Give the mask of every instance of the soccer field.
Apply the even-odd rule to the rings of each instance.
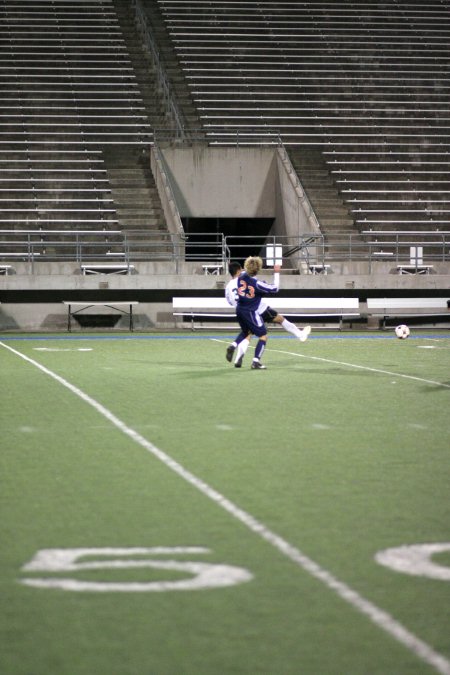
[[[0,338],[1,408],[1,562],[0,675],[401,675],[450,674],[449,609],[450,592],[449,465],[450,433],[450,335],[448,331],[414,331],[409,340],[397,340],[392,333],[317,333],[304,343],[284,334],[271,333],[264,359],[267,371],[250,370],[251,346],[241,370],[226,362],[225,349],[232,336],[223,333],[139,334],[5,335]]]

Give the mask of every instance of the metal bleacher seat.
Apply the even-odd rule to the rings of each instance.
[[[48,136],[78,145],[81,133],[84,144],[128,142],[151,138],[151,132],[143,111],[142,102],[112,2],[101,2],[97,0],[82,0],[78,2],[55,3],[45,0],[38,3],[26,1],[20,3],[6,2],[0,8],[0,81],[2,85],[2,99],[0,109],[0,142],[37,143]]]

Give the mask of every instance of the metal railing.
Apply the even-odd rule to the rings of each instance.
[[[268,267],[272,258],[280,259],[285,269],[305,273],[311,272],[311,266],[322,266],[340,263],[366,262],[370,274],[376,270],[376,263],[380,262],[419,267],[441,263],[449,263],[450,274],[450,231],[405,232],[399,231],[369,231],[358,234],[343,232],[330,235],[303,233],[295,237],[286,237],[274,235],[226,235],[220,232],[182,233],[147,232],[141,230],[5,230],[0,232],[0,263],[13,261],[31,263],[32,273],[37,262],[73,262],[81,264],[92,261],[115,261],[128,264],[145,261],[198,262],[221,264],[225,271],[231,259],[242,260],[249,255],[259,255]]]
[[[180,139],[185,139],[185,130],[181,114],[171,87],[170,83],[160,56],[156,41],[152,33],[148,18],[145,13],[141,0],[132,0],[132,5],[135,12],[136,22],[143,39],[146,48],[151,56],[156,73],[160,90],[162,94],[165,108],[167,112],[173,121],[174,129],[171,133],[175,134],[175,138]]]
[[[179,134],[175,135],[170,129],[154,127],[154,137],[156,141],[162,145],[182,142],[190,144],[194,143],[209,146],[222,146],[245,147],[251,146],[272,147],[278,147],[283,145],[282,137],[278,130],[249,132],[237,129],[233,129],[225,131],[219,130],[212,132],[208,131],[203,128],[189,128],[188,136]]]
[[[431,231],[376,231],[371,230],[360,233],[368,248],[369,273],[372,273],[374,262],[391,262],[397,266],[409,266],[417,271],[422,267],[436,263],[450,263],[450,231],[441,231],[437,230]]]
[[[122,231],[118,230],[54,230],[33,229],[28,230],[0,230],[0,260],[4,262],[30,262],[32,274],[36,262],[41,260],[58,262],[69,261],[80,263],[96,257],[106,260],[116,257],[124,262],[128,262],[127,249]]]

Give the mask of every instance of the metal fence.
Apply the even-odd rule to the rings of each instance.
[[[152,233],[142,231],[102,230],[90,231],[41,230],[3,230],[0,234],[0,261],[4,263],[14,261],[29,262],[32,268],[40,261],[55,262],[73,261],[80,264],[94,261],[101,262],[120,262],[131,264],[142,261],[199,262],[221,265],[224,271],[231,259],[242,260],[249,255],[259,255],[268,267],[279,261],[286,268],[303,273],[314,272],[316,268],[337,263],[367,262],[369,274],[375,270],[377,262],[390,262],[395,265],[418,267],[440,263],[450,263],[450,231],[407,232],[397,231],[369,231],[358,234],[343,232],[328,236],[306,233],[294,237],[272,236],[227,236],[221,232],[188,234]]]

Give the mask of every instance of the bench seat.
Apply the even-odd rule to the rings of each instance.
[[[450,317],[450,293],[448,297],[416,297],[368,298],[367,302],[368,316],[379,317],[381,321],[381,327],[385,328],[389,319],[402,320],[409,318],[442,317]]]
[[[109,264],[95,263],[85,264],[80,265],[82,275],[114,274],[131,274],[135,269],[134,265],[126,263],[113,263]]]
[[[360,317],[359,301],[358,297],[319,297],[315,298],[307,297],[284,298],[267,296],[267,300],[271,307],[287,317],[318,317],[325,318],[334,317],[339,319],[339,326],[341,329],[344,318]],[[173,316],[186,318],[190,320],[191,329],[194,329],[196,321],[203,319],[231,317],[235,316],[235,308],[229,305],[224,296],[216,297],[196,296],[198,297],[172,297]]]

